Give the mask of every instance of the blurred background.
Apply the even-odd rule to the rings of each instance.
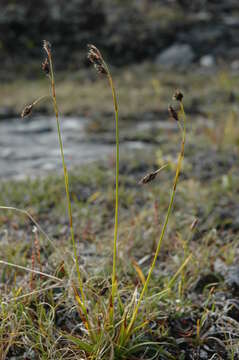
[[[86,65],[85,52],[86,44],[93,42],[102,50],[112,64],[122,66],[149,60],[164,65],[188,65],[192,63],[198,63],[207,66],[223,61],[233,62],[238,55],[239,4],[237,0],[223,0],[219,1],[207,0],[78,0],[44,0],[40,2],[33,0],[15,1],[1,0],[1,7],[0,28],[1,32],[0,39],[2,66],[14,69],[21,68],[32,62],[38,62],[41,55],[41,46],[42,39],[49,39],[57,51],[55,62],[58,69],[78,69],[81,65]]]
[[[195,130],[197,126],[215,146],[231,138],[237,145],[237,129],[236,120],[237,114],[239,55],[239,2],[235,0],[214,1],[210,0],[70,0],[44,0],[40,1],[30,0],[2,0],[0,4],[0,52],[1,62],[0,117],[2,121],[2,128],[0,142],[0,162],[4,177],[32,175],[41,170],[55,170],[60,164],[58,157],[58,147],[54,131],[55,124],[50,103],[45,101],[36,106],[33,117],[19,122],[19,115],[25,105],[48,93],[48,80],[41,70],[41,64],[45,57],[42,47],[42,40],[47,39],[52,43],[57,85],[57,93],[69,163],[74,165],[111,154],[114,140],[114,126],[111,94],[106,82],[94,72],[87,59],[87,43],[93,43],[98,47],[111,67],[119,96],[121,123],[121,140],[127,149],[139,149],[156,144],[175,127],[174,122],[168,120],[167,108],[175,88],[181,88],[185,93],[186,110],[193,116]],[[234,131],[229,137],[231,127]]]

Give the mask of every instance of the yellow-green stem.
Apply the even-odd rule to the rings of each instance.
[[[68,213],[70,229],[72,243],[77,272],[79,284],[80,293],[82,298],[81,307],[86,319],[89,329],[91,336],[93,335],[88,317],[87,310],[85,304],[85,298],[83,290],[83,285],[80,272],[79,263],[78,259],[74,233],[72,217],[72,212],[70,195],[69,190],[68,174],[64,156],[63,143],[61,133],[59,118],[59,114],[58,107],[56,99],[55,85],[54,76],[53,65],[51,55],[49,52],[48,55],[50,66],[50,76],[51,82],[52,96],[57,125],[57,129],[60,149],[64,174],[65,186],[68,208]]]
[[[51,56],[52,55],[48,54],[49,58],[50,68],[50,76],[51,82],[52,96],[55,114],[56,118],[57,128],[58,137],[60,149],[62,161],[62,165],[64,173],[65,187],[66,194],[68,207],[68,213],[70,229],[71,236],[74,255],[79,282],[81,294],[83,302],[85,301],[83,290],[83,286],[81,278],[78,259],[77,254],[75,239],[73,226],[72,213],[70,194],[69,191],[68,174],[65,162],[64,152],[63,147],[63,143],[61,133],[59,118],[59,114],[58,107],[56,99],[55,85],[54,76],[53,66]]]
[[[107,69],[107,75],[111,89],[112,93],[114,107],[115,117],[115,127],[116,149],[116,167],[115,190],[115,218],[114,233],[113,256],[112,279],[112,288],[110,304],[110,320],[112,324],[114,313],[114,301],[117,288],[116,273],[117,246],[118,228],[118,200],[119,196],[118,192],[119,186],[119,128],[118,124],[119,120],[118,115],[118,108],[117,97],[114,85],[113,80],[108,67],[104,61],[105,68]]]
[[[180,101],[180,106],[183,117],[183,136],[182,140],[181,149],[179,156],[176,172],[174,180],[173,187],[169,204],[166,216],[160,236],[155,254],[154,258],[151,265],[148,275],[143,288],[140,295],[138,302],[135,308],[133,313],[132,318],[127,328],[126,332],[126,336],[125,340],[129,337],[133,326],[137,316],[138,311],[145,293],[147,290],[150,279],[155,266],[158,255],[161,248],[162,243],[168,223],[174,201],[176,190],[178,180],[184,155],[184,149],[186,134],[186,118],[183,105]]]

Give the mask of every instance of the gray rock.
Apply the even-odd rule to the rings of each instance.
[[[225,280],[226,280],[226,284],[235,291],[239,291],[239,267],[237,266],[232,266],[228,268],[228,271]]]
[[[238,71],[239,69],[239,60],[234,60],[231,64],[232,71],[233,70]]]
[[[200,58],[200,66],[205,67],[211,67],[215,66],[215,60],[213,56],[209,54],[207,55],[205,55]]]
[[[217,273],[222,274],[220,275],[225,276],[226,270],[227,272],[227,267],[225,263],[219,258],[217,258],[214,263],[214,271]]]
[[[182,44],[176,43],[171,46],[165,50],[160,53],[156,59],[156,64],[163,67],[170,68],[177,67],[181,68],[185,68],[192,63],[195,57],[193,50],[190,45],[186,44]]]
[[[200,352],[200,360],[207,360],[208,358],[208,354],[205,350],[201,349]]]

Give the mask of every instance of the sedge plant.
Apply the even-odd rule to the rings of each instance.
[[[31,104],[25,107],[21,114],[22,118],[31,114],[33,107],[37,104],[42,100],[49,97],[52,101],[56,120],[58,138],[63,170],[64,176],[65,189],[67,206],[71,239],[73,249],[74,259],[78,278],[78,282],[80,293],[79,297],[75,286],[73,284],[74,291],[76,295],[77,301],[80,306],[82,318],[85,320],[83,321],[91,334],[91,327],[87,313],[86,300],[83,289],[83,284],[80,271],[79,262],[77,254],[77,250],[74,231],[71,200],[69,186],[69,179],[68,172],[65,160],[64,150],[62,137],[59,117],[59,113],[57,100],[56,96],[55,81],[52,53],[51,45],[48,41],[44,40],[43,43],[43,48],[46,54],[46,58],[42,64],[42,69],[49,79],[50,85],[50,92],[49,96],[44,96],[36,100]]]
[[[124,346],[134,330],[134,325],[142,302],[149,285],[152,274],[155,267],[158,256],[160,251],[167,227],[172,210],[173,206],[178,182],[183,160],[184,156],[184,150],[186,138],[186,117],[183,104],[183,94],[177,90],[174,95],[173,99],[179,102],[180,108],[180,114],[178,114],[171,105],[169,107],[169,111],[170,115],[178,124],[182,135],[181,150],[179,154],[174,180],[167,212],[165,218],[159,239],[157,245],[154,257],[152,262],[146,279],[138,300],[134,308],[131,319],[128,325],[121,328],[120,346]],[[158,172],[154,172],[144,177],[142,183],[146,183],[153,180],[157,176]],[[188,257],[180,268],[180,271],[182,271],[188,261],[189,261],[190,257]],[[181,115],[183,120],[181,125],[180,115]],[[172,279],[170,283],[172,284]]]
[[[165,234],[173,206],[178,182],[184,156],[184,150],[186,138],[186,117],[183,104],[183,95],[180,91],[176,91],[174,95],[173,99],[179,102],[180,108],[180,114],[177,113],[172,106],[169,106],[169,112],[171,116],[178,124],[182,135],[181,150],[179,154],[170,200],[168,208],[153,260],[149,270],[148,274],[137,302],[135,300],[135,292],[131,302],[133,309],[132,317],[128,325],[126,325],[126,320],[127,314],[124,312],[121,323],[120,332],[116,342],[116,348],[120,349],[120,348],[125,346],[131,334],[146,324],[144,323],[134,329],[134,326],[141,304],[149,285],[150,280],[152,276]],[[116,291],[116,266],[117,244],[118,222],[118,187],[119,165],[119,141],[118,118],[118,110],[117,99],[114,85],[110,71],[99,50],[93,45],[89,45],[89,52],[88,56],[90,60],[94,65],[97,71],[102,74],[107,76],[112,91],[116,123],[116,180],[115,219],[114,242],[113,262],[112,281],[112,289],[110,305],[110,313],[111,325],[113,320],[114,302]],[[160,171],[168,165],[166,165],[154,172],[149,174],[142,179],[141,183],[145,184],[156,178]],[[177,276],[181,273],[191,257],[190,255],[183,263],[180,268],[170,281],[168,287],[172,286]],[[181,122],[181,116],[183,121]]]
[[[72,210],[69,186],[68,173],[65,161],[63,144],[61,132],[56,94],[51,45],[48,41],[44,41],[43,48],[47,56],[42,65],[42,69],[48,76],[50,83],[50,95],[49,97],[52,101],[56,119],[58,137],[63,169],[68,213],[71,238],[80,292],[79,295],[77,288],[73,285],[76,300],[79,307],[82,320],[88,332],[90,337],[89,341],[70,335],[64,334],[65,337],[91,356],[91,359],[102,358],[106,358],[108,349],[110,348],[111,358],[120,358],[131,351],[126,347],[132,335],[144,327],[148,323],[145,321],[140,324],[136,324],[141,306],[148,289],[160,250],[164,239],[170,216],[172,212],[177,186],[184,156],[184,149],[186,138],[186,117],[182,100],[183,96],[181,92],[177,91],[174,96],[174,100],[179,101],[180,111],[175,111],[173,107],[169,105],[169,113],[178,124],[182,135],[181,150],[179,155],[168,208],[156,248],[154,256],[147,276],[144,280],[142,289],[138,298],[136,288],[129,303],[124,304],[120,298],[117,288],[117,278],[116,274],[117,252],[118,224],[119,200],[119,113],[116,92],[113,80],[108,66],[98,49],[93,45],[89,45],[88,59],[92,62],[99,73],[107,77],[111,89],[115,116],[116,165],[115,190],[115,214],[113,248],[112,283],[108,308],[100,304],[92,305],[92,311],[96,311],[97,307],[101,308],[99,314],[91,314],[88,309],[81,276],[75,239],[72,217]],[[183,263],[170,281],[167,288],[162,291],[161,294],[166,294],[172,286],[187,264],[191,257],[190,255]],[[167,165],[145,176],[141,181],[143,185],[155,179],[158,175]],[[33,103],[25,107],[22,113],[22,117],[30,115],[33,106],[44,98],[40,98]],[[117,298],[120,310],[121,317],[116,316],[114,306]],[[103,325],[100,325],[100,312],[105,314],[103,318]],[[104,353],[103,357],[99,357],[100,352]],[[89,313],[91,317],[89,320]]]
[[[113,256],[112,279],[112,287],[110,299],[109,304],[109,312],[110,324],[114,323],[113,322],[114,312],[114,301],[116,296],[117,288],[116,270],[117,250],[118,224],[119,195],[119,117],[117,97],[115,88],[112,76],[108,66],[100,52],[93,44],[88,45],[89,50],[88,54],[88,58],[94,65],[98,73],[106,75],[112,92],[113,102],[115,117],[115,131],[116,153],[116,164],[115,187],[115,220],[114,229],[113,252]]]

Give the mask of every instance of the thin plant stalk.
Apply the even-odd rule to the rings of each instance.
[[[174,201],[176,190],[177,185],[181,169],[183,159],[184,155],[184,149],[186,137],[186,117],[182,101],[180,101],[180,109],[182,114],[183,120],[183,128],[180,127],[182,134],[182,138],[181,149],[178,160],[171,196],[167,212],[161,233],[158,243],[154,258],[151,265],[148,275],[136,306],[132,315],[131,320],[126,330],[126,336],[125,341],[129,337],[133,326],[137,316],[140,306],[146,291],[154,269],[162,243],[171,213]]]
[[[83,284],[80,272],[79,263],[77,253],[75,238],[73,225],[72,210],[70,195],[69,188],[68,173],[65,160],[62,137],[61,133],[59,117],[59,112],[56,97],[55,85],[53,65],[51,51],[48,44],[45,44],[44,47],[48,57],[50,68],[50,72],[49,74],[51,82],[51,89],[53,104],[56,120],[58,137],[61,155],[63,171],[64,171],[65,190],[66,194],[68,209],[68,213],[70,229],[72,243],[78,278],[80,292],[82,300],[81,301],[81,306],[87,321],[89,329],[90,331],[90,324],[88,319],[87,310],[85,304],[85,296],[83,290]]]
[[[30,268],[15,264],[2,260],[0,260],[0,264],[7,265],[7,266],[19,269],[24,270],[31,273],[40,275],[59,282],[63,282],[63,280],[59,278],[49,274]]]
[[[114,230],[113,253],[112,278],[112,288],[109,305],[109,313],[110,323],[113,324],[114,312],[114,300],[116,295],[117,287],[116,271],[117,249],[118,227],[118,217],[119,181],[119,132],[118,121],[119,123],[118,105],[116,92],[112,77],[108,66],[104,60],[99,50],[93,44],[88,45],[89,50],[88,54],[88,58],[92,64],[93,64],[97,71],[99,73],[107,76],[112,93],[114,109],[115,117],[115,121],[116,155],[116,160],[115,197],[115,219]]]
[[[71,201],[70,197],[69,188],[68,173],[67,168],[65,162],[65,158],[64,154],[62,137],[61,132],[59,118],[59,112],[56,98],[55,85],[52,58],[50,53],[48,53],[49,62],[50,66],[50,76],[52,93],[52,97],[56,119],[57,126],[57,130],[62,162],[63,169],[64,173],[65,187],[66,194],[68,207],[68,213],[70,229],[71,236],[74,254],[74,255],[78,277],[80,288],[82,299],[84,302],[85,298],[83,291],[83,286],[79,267],[79,263],[78,259],[77,254],[75,239],[73,224],[72,211]]]
[[[117,288],[116,271],[117,249],[118,227],[118,219],[119,197],[119,125],[118,127],[119,119],[118,106],[117,97],[112,77],[108,68],[107,64],[105,64],[107,71],[107,75],[111,89],[112,93],[114,107],[115,117],[115,127],[116,149],[116,166],[115,189],[115,217],[114,232],[113,255],[112,279],[111,305],[111,312],[110,316],[112,321],[114,314],[114,301],[116,294]]]

